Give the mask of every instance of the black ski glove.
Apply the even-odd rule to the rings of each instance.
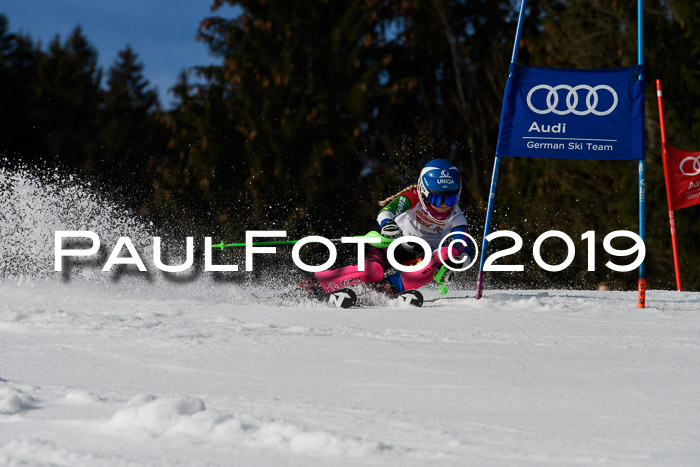
[[[389,239],[394,239],[398,238],[402,236],[402,232],[400,228],[394,220],[388,220],[381,229],[381,235]]]
[[[445,258],[445,264],[453,268],[458,269],[463,268],[471,262],[473,258],[466,252],[461,252],[455,257],[455,261],[451,261],[449,258]],[[454,271],[448,268],[448,269],[443,276],[443,280],[446,284],[455,280],[459,271]]]

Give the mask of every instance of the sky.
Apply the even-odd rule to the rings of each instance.
[[[34,41],[40,40],[44,49],[57,34],[64,40],[79,24],[90,43],[97,49],[99,62],[105,73],[115,60],[119,51],[130,45],[144,65],[144,76],[157,88],[163,108],[169,108],[172,100],[167,91],[175,82],[180,71],[192,66],[209,64],[217,60],[209,55],[206,46],[194,40],[200,20],[212,15],[210,8],[212,0],[4,0],[0,3],[0,12],[8,17],[10,31],[28,33]],[[235,17],[240,10],[236,8],[224,7],[216,11],[216,16]]]

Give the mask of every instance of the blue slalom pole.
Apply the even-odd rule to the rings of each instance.
[[[500,157],[496,156],[492,176],[488,203],[483,236],[479,269],[477,280],[475,299],[479,299],[482,297],[484,277],[484,266],[488,242],[486,238],[490,232],[490,225],[495,199],[497,181],[500,163]],[[526,0],[522,0],[516,30],[516,34],[509,71],[508,79],[510,79],[514,73],[517,60],[518,51],[522,33],[522,27],[526,5]]]
[[[516,35],[512,55],[511,62],[509,68],[509,78],[512,76],[517,59],[518,51],[522,33],[522,26],[526,5],[526,0],[522,0],[521,6],[519,14],[518,23],[516,29]]]
[[[638,166],[639,182],[639,235],[645,245],[645,161],[643,157],[639,162]],[[643,54],[643,0],[638,0],[638,64],[642,67],[644,63]],[[638,308],[645,308],[646,290],[645,267],[645,262],[642,262],[639,268],[638,293]],[[638,78],[641,81],[643,81],[643,68]]]
[[[487,208],[487,212],[482,243],[480,262],[476,288],[476,293],[475,298],[479,300],[482,296],[484,275],[483,269],[486,258],[486,249],[488,245],[487,237],[490,232],[490,224],[493,211],[496,189],[496,184],[500,162],[500,158],[496,156],[492,175],[489,199]]]
[[[638,0],[638,64],[642,66],[644,62],[643,55],[643,0]],[[640,74],[640,80],[642,77]]]

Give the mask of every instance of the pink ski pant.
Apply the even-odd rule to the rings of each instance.
[[[332,291],[344,287],[365,283],[375,283],[381,281],[384,277],[385,270],[390,267],[387,257],[386,249],[371,247],[365,257],[365,266],[364,271],[359,271],[358,265],[347,266],[315,273],[315,276],[326,292]],[[433,278],[434,272],[441,267],[441,263],[437,251],[432,256],[428,265],[416,272],[401,272],[401,279],[406,289],[416,289],[430,282]],[[448,246],[441,250],[442,258],[448,259]]]

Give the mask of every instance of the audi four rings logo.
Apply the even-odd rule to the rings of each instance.
[[[578,85],[573,87],[566,85],[551,86],[542,84],[534,87],[530,90],[527,96],[527,104],[532,111],[538,114],[547,114],[551,112],[560,115],[572,114],[582,116],[591,114],[599,116],[604,116],[610,114],[617,106],[618,102],[618,98],[617,94],[613,88],[607,85],[598,85],[593,87],[586,85]],[[534,93],[539,90],[544,90],[548,91],[546,98],[546,109],[539,109],[533,106],[531,99]],[[606,109],[598,109],[599,98],[598,91],[604,91],[609,92],[612,97],[612,104]],[[557,108],[559,101],[559,90],[564,90],[568,91],[566,98],[566,108],[562,110]],[[577,109],[579,101],[579,90],[588,91],[585,98],[586,109],[582,110]]]
[[[700,155],[696,156],[690,156],[683,159],[680,163],[679,168],[682,174],[689,176],[694,176],[700,174]],[[691,171],[686,171],[688,169]]]

